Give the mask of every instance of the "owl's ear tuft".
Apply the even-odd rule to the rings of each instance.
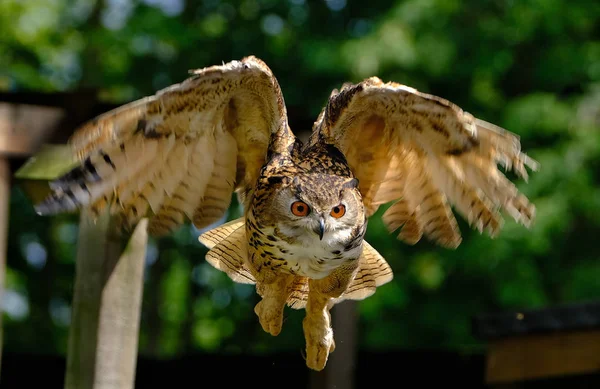
[[[359,181],[357,178],[352,178],[344,183],[343,186],[344,189],[354,189],[358,187]]]

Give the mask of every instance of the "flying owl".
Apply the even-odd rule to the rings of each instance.
[[[111,212],[121,229],[128,231],[142,218],[149,218],[149,233],[155,236],[167,234],[189,219],[198,228],[210,227],[223,218],[235,191],[244,209],[242,217],[205,232],[198,239],[210,249],[205,259],[236,282],[254,284],[261,300],[254,308],[263,329],[274,336],[280,334],[285,305],[306,311],[303,326],[306,344],[306,366],[321,371],[335,346],[329,310],[335,304],[346,299],[361,300],[373,294],[377,287],[392,280],[392,270],[381,255],[364,240],[368,221],[382,205],[391,204],[382,217],[389,231],[408,244],[416,244],[423,236],[444,247],[454,249],[461,243],[461,235],[451,206],[477,230],[495,236],[502,227],[502,211],[529,228],[536,210],[498,168],[499,163],[526,180],[526,167],[535,170],[537,163],[521,152],[518,136],[477,118],[448,101],[393,82],[385,83],[375,77],[334,90],[313,126],[310,138],[303,144],[289,127],[283,95],[271,70],[261,59],[251,56],[238,61],[193,71],[188,79],[150,96],[103,114],[77,130],[69,141],[80,162],[77,167],[50,183],[51,194],[35,207],[38,213],[47,215],[87,208],[94,214]]]

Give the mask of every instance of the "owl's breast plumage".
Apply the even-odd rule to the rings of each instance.
[[[357,237],[355,244],[351,245],[342,243],[347,240],[342,239],[334,232],[327,233],[321,241],[316,234],[305,234],[289,239],[282,238],[282,231],[275,228],[271,228],[263,232],[268,238],[269,244],[257,248],[261,255],[266,252],[265,256],[272,258],[269,265],[286,273],[316,279],[324,278],[341,265],[347,264],[358,259],[362,250],[362,237]]]

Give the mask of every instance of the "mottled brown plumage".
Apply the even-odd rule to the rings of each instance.
[[[334,90],[314,125],[310,139],[303,145],[289,128],[283,95],[270,69],[259,59],[251,57],[191,72],[193,76],[152,96],[113,110],[88,123],[73,136],[71,143],[82,164],[50,184],[54,192],[36,208],[43,215],[89,207],[96,213],[107,211],[117,216],[123,229],[129,229],[144,217],[150,217],[149,231],[155,235],[165,235],[189,219],[201,229],[223,218],[235,191],[245,208],[243,217],[212,229],[199,237],[210,250],[205,259],[237,282],[254,284],[262,299],[255,309],[264,330],[276,336],[281,330],[284,305],[307,310],[303,325],[306,340],[307,364],[311,369],[322,370],[334,345],[329,309],[342,299],[364,299],[392,278],[392,271],[384,259],[364,239],[368,220],[383,204],[392,204],[382,216],[387,228],[408,244],[416,244],[423,236],[447,248],[459,247],[461,236],[452,206],[475,228],[495,236],[502,226],[501,210],[528,227],[534,218],[534,207],[498,169],[498,163],[527,179],[526,165],[534,169],[537,164],[521,152],[517,136],[470,115],[448,101],[396,83],[384,83],[375,77]]]

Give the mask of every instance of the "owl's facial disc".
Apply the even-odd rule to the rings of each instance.
[[[307,175],[298,175],[286,182],[274,191],[273,208],[275,212],[273,222],[284,235],[291,237],[300,238],[309,245],[321,240],[328,246],[348,237],[354,228],[364,220],[364,207],[356,184],[358,180],[332,175],[311,173]]]
[[[325,196],[324,192],[308,193],[306,191],[299,193],[292,189],[290,194],[288,214],[293,224],[314,236],[321,240],[334,238],[333,234],[346,232],[354,227],[358,218],[362,216],[362,205],[355,196],[352,189],[343,189],[335,191],[333,196]]]

